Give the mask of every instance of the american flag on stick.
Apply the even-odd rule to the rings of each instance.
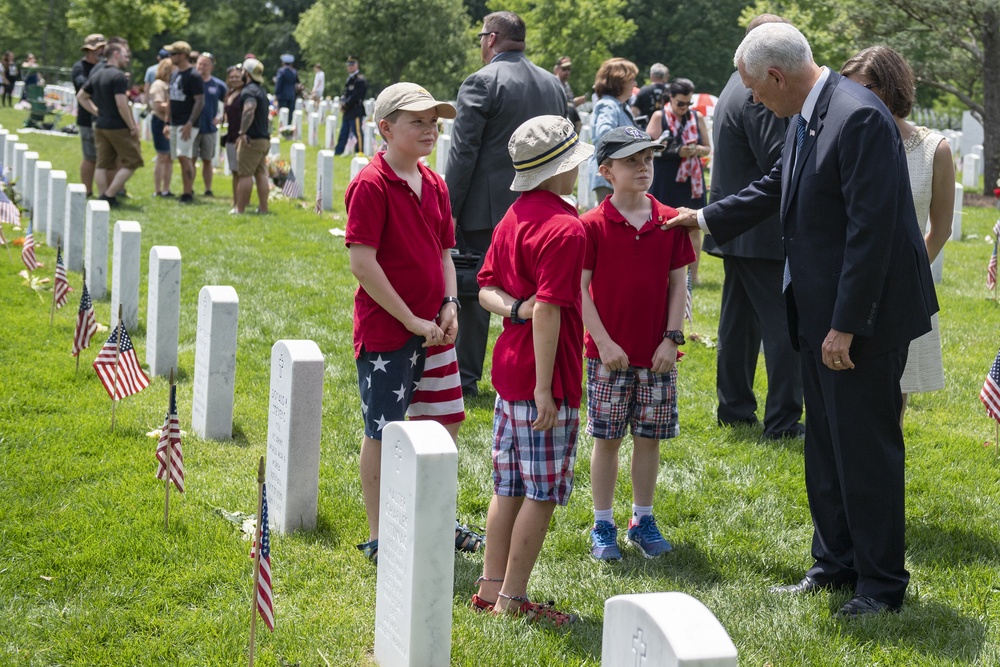
[[[22,250],[22,260],[29,271],[35,270],[39,265],[36,259],[35,252],[35,246],[33,236],[33,223],[29,223]]]
[[[296,199],[302,197],[303,193],[302,183],[296,178],[294,170],[290,169],[282,189],[283,194],[287,197]]]
[[[256,610],[270,631],[274,631],[274,612],[271,579],[270,539],[266,493],[266,484],[261,482],[259,520],[257,530],[257,536],[251,548],[251,557],[255,563],[256,597]],[[259,553],[257,549],[258,539],[260,546]],[[263,469],[263,459],[260,467]]]
[[[987,278],[986,282],[988,290],[992,290],[996,287],[997,271],[997,262],[998,244],[995,240],[992,254],[988,264],[987,273]]]
[[[984,405],[989,416],[1000,423],[1000,350],[998,353],[986,377],[983,388],[980,393],[980,400]]]
[[[61,246],[57,251],[54,291],[54,300],[56,308],[59,309],[67,303],[68,293],[72,290],[67,280],[66,273],[61,251]]]
[[[184,471],[183,458],[176,402],[176,385],[171,383],[169,405],[166,417],[160,436],[155,454],[158,466],[155,478],[166,482],[168,471],[168,449],[169,451],[169,478],[179,492],[184,493]]]
[[[97,323],[89,291],[84,281],[83,287],[74,334],[72,350],[72,356],[77,357],[81,350],[89,348],[90,340],[97,331]]]
[[[16,225],[20,224],[20,211],[3,190],[0,186],[0,222],[4,222]]]
[[[149,386],[149,380],[142,369],[127,331],[119,315],[119,322],[95,359],[93,366],[110,397],[116,401],[139,392]]]

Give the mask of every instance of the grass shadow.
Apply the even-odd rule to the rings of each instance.
[[[234,444],[240,447],[249,447],[251,443],[249,441],[246,433],[240,424],[234,422],[232,428],[232,436],[231,440],[224,444]]]
[[[871,617],[844,619],[831,626],[831,639],[845,635],[850,637],[859,644],[875,645],[885,649],[907,649],[917,654],[955,664],[959,663],[976,664],[987,635],[985,624],[976,619],[959,613],[954,609],[939,602],[907,599],[900,614],[881,614]],[[830,596],[832,614],[849,598],[849,594]]]
[[[1000,564],[1000,544],[980,533],[960,527],[946,527],[935,523],[919,520],[908,520],[906,531],[908,557],[914,561],[923,564],[943,566],[949,568],[970,564],[980,564],[986,562]]]

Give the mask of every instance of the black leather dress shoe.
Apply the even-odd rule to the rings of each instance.
[[[763,438],[770,440],[795,439],[804,438],[805,434],[805,427],[801,424],[797,423],[787,429],[777,431],[767,432],[763,434]]]
[[[809,593],[814,593],[819,591],[845,587],[853,588],[853,585],[845,583],[841,584],[835,583],[823,583],[810,576],[806,575],[802,580],[794,584],[779,586],[775,586],[767,589],[772,593],[795,595]]]
[[[902,607],[896,605],[892,605],[877,600],[868,596],[860,595],[856,595],[841,607],[836,616],[840,618],[844,618],[883,613],[898,613]]]

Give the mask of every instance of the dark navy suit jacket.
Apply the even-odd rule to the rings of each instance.
[[[816,351],[830,328],[853,334],[852,359],[902,346],[930,330],[930,317],[938,308],[925,247],[915,215],[903,145],[891,114],[875,94],[832,71],[818,99],[795,170],[797,116],[790,119],[782,155],[769,174],[736,194],[705,207],[705,220],[717,242],[723,243],[749,229],[775,211],[780,211],[784,245],[792,281],[787,293],[793,344],[801,337]]]

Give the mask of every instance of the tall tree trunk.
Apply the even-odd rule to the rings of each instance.
[[[987,3],[983,18],[984,30],[982,35],[983,51],[983,71],[984,109],[983,118],[984,140],[984,195],[992,196],[1000,171],[1000,10],[995,3]]]

